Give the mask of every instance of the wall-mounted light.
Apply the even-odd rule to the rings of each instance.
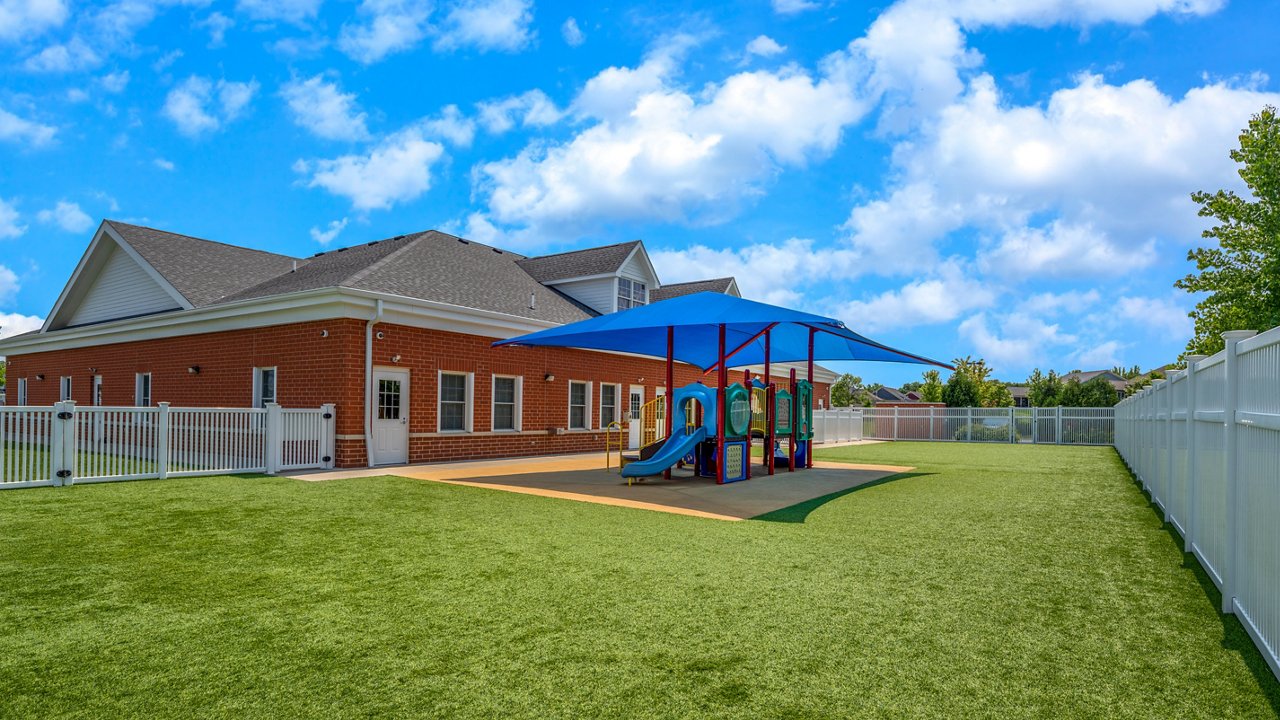
[[[95,367],[90,367],[88,370],[90,373],[95,374],[97,373],[97,368]]]
[[[642,383],[644,382],[646,378],[645,377],[641,377],[636,380],[637,383]]]
[[[376,337],[379,341],[385,338],[385,334],[380,331],[376,333]]]
[[[394,363],[399,363],[401,359],[401,355],[397,354],[391,357],[391,362]]]
[[[322,329],[320,334],[322,338],[328,337],[329,335],[327,329]]]
[[[201,369],[199,365],[195,365],[187,367],[187,372],[194,375],[200,373]]]
[[[41,373],[35,375],[35,379],[38,381],[44,381],[45,379],[45,375]]]
[[[555,380],[555,376],[551,373],[547,373],[544,377],[545,382],[551,382]]]

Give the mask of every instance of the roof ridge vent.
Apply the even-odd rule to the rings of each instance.
[[[465,244],[470,244],[470,241],[466,239],[459,237],[457,239],[460,243]]]

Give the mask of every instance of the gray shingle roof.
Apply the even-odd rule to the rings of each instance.
[[[727,293],[730,287],[736,280],[732,277],[719,278],[666,285],[650,290],[650,301],[655,302],[676,297],[703,292]]]
[[[297,270],[273,278],[228,297],[226,301],[242,300],[329,287],[343,287],[373,291],[559,323],[573,322],[595,316],[594,312],[555,290],[542,285],[521,268],[522,256],[436,231],[426,231],[318,254]],[[534,308],[530,307],[530,295],[535,296]]]
[[[629,242],[550,255],[521,259],[518,264],[531,276],[540,283],[606,274],[617,272],[640,242],[639,240]]]
[[[206,306],[268,279],[290,271],[295,263],[303,264],[307,261],[286,256],[108,220],[108,224],[185,298],[196,308]]]

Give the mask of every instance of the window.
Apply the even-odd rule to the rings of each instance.
[[[67,401],[72,399],[72,376],[62,376],[60,380],[59,401]]]
[[[493,383],[492,431],[513,431],[520,430],[521,420],[520,406],[522,378],[494,375]]]
[[[465,432],[471,430],[470,398],[471,394],[471,374],[441,372],[439,378],[439,432]]]
[[[139,407],[146,407],[151,405],[152,395],[151,373],[137,373],[135,380],[135,405]]]
[[[588,429],[590,425],[589,409],[590,401],[590,384],[585,382],[569,381],[569,420],[568,424],[570,429]]]
[[[92,404],[95,406],[102,406],[102,387],[103,379],[101,375],[94,375],[92,382]]]
[[[402,409],[402,381],[395,379],[381,377],[378,381],[377,394],[377,420],[400,420]]]
[[[642,282],[619,278],[618,283],[618,310],[623,310],[647,304],[647,286]]]
[[[277,402],[277,371],[275,367],[254,368],[253,389],[253,408],[265,408],[267,404]]]
[[[28,404],[27,395],[27,379],[25,378],[18,379],[17,392],[17,405],[21,406],[25,406]]]
[[[620,386],[612,384],[602,384],[600,387],[600,400],[599,423],[601,428],[607,428],[609,424],[618,421],[617,409]]]

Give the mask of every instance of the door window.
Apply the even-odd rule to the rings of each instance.
[[[379,420],[401,420],[401,380],[385,379],[378,380],[378,389],[377,412]]]

